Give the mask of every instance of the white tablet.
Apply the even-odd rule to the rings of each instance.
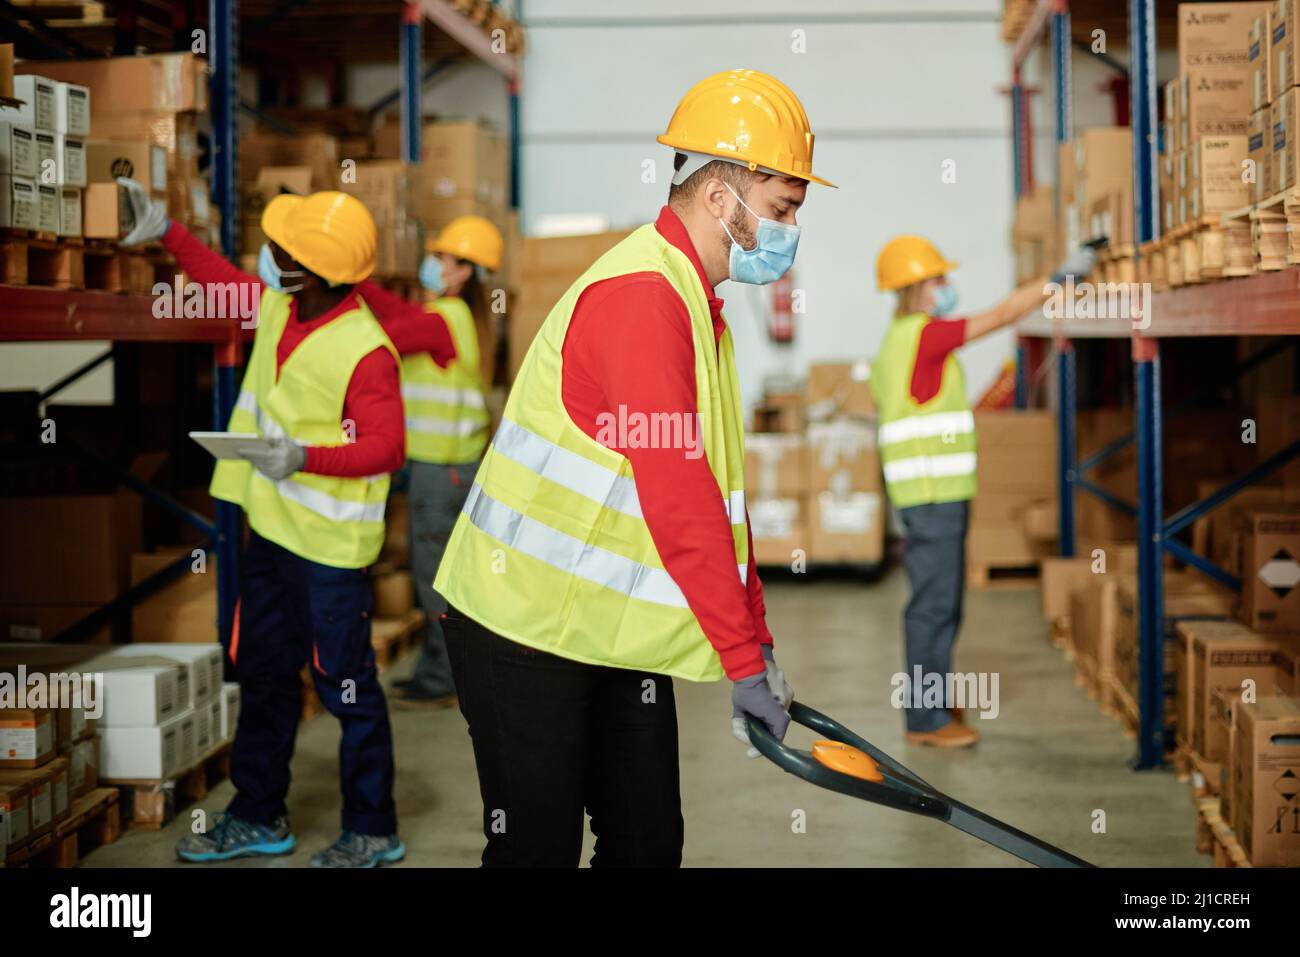
[[[270,446],[268,440],[256,434],[248,433],[214,432],[193,431],[188,433],[190,437],[219,459],[233,459],[244,458],[247,451],[268,450]]]

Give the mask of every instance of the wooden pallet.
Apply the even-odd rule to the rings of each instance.
[[[104,4],[95,0],[11,0],[12,5],[21,9],[17,17],[23,19],[21,11],[26,10],[30,16],[39,17],[46,27],[57,29],[78,28],[108,24],[112,22],[105,12]]]
[[[114,780],[109,782],[122,791],[123,812],[127,818],[127,826],[134,829],[159,830],[172,821],[177,812],[196,802],[204,799],[212,788],[229,777],[231,744],[225,743],[198,761],[195,766],[176,777],[164,780]]]
[[[1098,253],[1094,270],[1094,279],[1104,283],[1122,283],[1129,284],[1137,281],[1137,271],[1136,248],[1130,244],[1103,247]]]
[[[968,587],[981,590],[1008,590],[1037,587],[1040,575],[1039,564],[1005,564],[972,562],[968,561],[966,579]]]
[[[395,618],[376,618],[372,623],[372,633],[371,642],[375,652],[377,669],[382,673],[398,658],[416,646],[423,635],[424,613],[417,609],[413,609],[403,616]]]
[[[1125,686],[1114,675],[1107,675],[1104,679],[1105,691],[1114,716],[1120,721],[1126,737],[1136,739],[1140,721],[1139,709]]]
[[[1228,823],[1224,821],[1221,814],[1220,799],[1216,797],[1205,797],[1197,800],[1197,852],[1214,855],[1214,867],[1247,868],[1252,866],[1245,852]]]
[[[1166,276],[1171,285],[1190,284],[1252,274],[1255,270],[1250,223],[1239,219],[1226,219],[1219,214],[1211,214],[1180,226],[1165,235]]]
[[[1221,797],[1223,763],[1209,761],[1184,743],[1179,748],[1177,754],[1181,754],[1181,763],[1175,763],[1178,767],[1186,766],[1194,800],[1212,797],[1217,800]]]
[[[116,842],[121,832],[118,789],[113,787],[99,787],[72,801],[68,815],[54,825],[51,831],[9,855],[5,861],[5,867],[46,867],[67,868],[76,867],[81,859],[95,847]]]
[[[1162,291],[1169,287],[1166,265],[1166,251],[1162,240],[1156,240],[1139,245],[1137,281],[1143,283],[1150,283],[1153,291]]]
[[[10,285],[38,286],[63,289],[81,289],[84,285],[84,246],[81,240],[71,237],[60,239],[49,234],[20,231],[8,231],[0,235],[0,282]]]
[[[1252,229],[1252,249],[1256,271],[1274,271],[1285,268],[1292,261],[1290,248],[1292,243],[1288,226],[1287,205],[1295,206],[1294,190],[1287,190],[1256,203],[1249,215]]]

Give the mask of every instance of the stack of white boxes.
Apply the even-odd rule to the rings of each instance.
[[[86,87],[33,75],[19,75],[14,78],[15,98],[23,103],[20,108],[0,108],[0,226],[71,236],[82,236],[82,192],[87,183],[85,141],[90,131],[90,93]]]
[[[194,644],[142,643],[118,647],[83,664],[83,670],[100,673],[99,684],[104,715],[99,722],[101,745],[101,776],[111,780],[164,780],[185,773],[226,741],[221,731],[223,714],[222,651],[216,643]]]

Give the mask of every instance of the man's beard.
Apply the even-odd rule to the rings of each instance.
[[[752,250],[756,245],[756,238],[755,231],[749,225],[749,218],[743,206],[738,203],[731,218],[727,221],[727,226],[736,244],[744,250]],[[725,231],[723,235],[724,246],[729,252],[729,248],[726,244],[727,237]]]

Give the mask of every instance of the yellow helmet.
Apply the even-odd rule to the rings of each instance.
[[[377,232],[371,213],[356,197],[338,191],[322,191],[305,196],[282,194],[273,198],[264,209],[261,222],[263,232],[308,270],[334,283],[357,283],[372,275],[376,262]]]
[[[456,217],[442,229],[435,239],[426,240],[426,251],[430,253],[444,253],[475,263],[494,273],[500,267],[504,243],[500,231],[486,218],[474,215]]]
[[[890,240],[879,253],[876,264],[878,291],[890,291],[900,289],[918,282],[944,275],[957,267],[957,263],[946,260],[934,245],[923,237],[912,235],[901,235]]]
[[[738,69],[712,75],[693,86],[678,104],[665,133],[657,138],[657,142],[681,151],[710,155],[746,164],[750,170],[762,169],[828,186],[835,185],[812,174],[814,136],[803,107],[793,92],[776,78],[754,70]]]

